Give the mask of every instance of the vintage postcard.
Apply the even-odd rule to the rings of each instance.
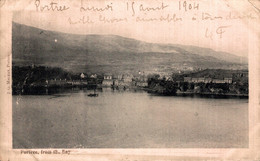
[[[133,0],[79,0],[75,1],[65,0],[1,0],[0,30],[1,34],[1,77],[0,84],[1,94],[0,161],[27,160],[202,160],[260,160],[259,109],[259,30],[260,2],[256,0],[154,0],[150,1],[146,0],[137,1]]]

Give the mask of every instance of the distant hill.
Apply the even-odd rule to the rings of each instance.
[[[145,71],[146,73],[161,72],[166,73],[191,68],[209,68],[242,69],[247,68],[247,59],[223,52],[217,52],[211,49],[190,46],[167,44],[161,44],[149,43],[119,36],[113,35],[78,35],[44,30],[19,24],[13,22],[12,33],[12,47],[13,65],[26,66],[31,64],[55,67],[60,67],[69,71],[76,72],[103,73],[131,73],[139,71]]]

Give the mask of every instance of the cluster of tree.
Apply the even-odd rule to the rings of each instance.
[[[148,76],[148,90],[149,88],[151,92],[161,94],[168,95],[172,95],[176,94],[176,91],[178,87],[178,83],[177,83],[173,81],[168,81],[165,79],[160,80],[159,77],[161,77],[157,74],[152,75]]]
[[[62,80],[66,79],[68,80],[72,78],[74,76],[70,73],[65,71],[60,68],[55,68],[40,66],[35,67],[29,66],[25,66],[21,67],[17,66],[13,66],[12,70],[12,74],[13,86],[17,86],[26,85],[34,82],[37,83],[43,83],[47,80],[52,79],[62,79]]]
[[[72,81],[70,80],[77,81],[86,80],[90,84],[98,84],[102,83],[103,76],[98,74],[96,78],[91,78],[89,73],[89,75],[85,73],[83,78],[81,77],[81,73],[73,73],[66,71],[61,68],[54,67],[38,66],[13,66],[12,69],[12,83],[13,87],[18,88],[20,88],[31,85],[33,82],[33,84],[42,85],[46,84],[46,81],[53,80],[61,80]]]

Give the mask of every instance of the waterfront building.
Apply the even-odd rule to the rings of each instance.
[[[113,75],[109,73],[105,74],[104,75],[104,80],[102,82],[102,86],[105,87],[111,87],[112,86],[114,82],[113,81]]]
[[[138,87],[147,87],[148,86],[148,82],[146,81],[147,82],[143,81],[137,81],[135,85]]]
[[[112,80],[113,78],[112,74],[104,74],[104,80]]]
[[[188,83],[192,82],[192,78],[190,77],[184,77],[184,82],[190,82]]]
[[[123,79],[123,75],[122,74],[118,74],[120,75],[117,75],[116,79],[118,80],[122,80]]]
[[[210,78],[205,78],[204,82],[207,83],[211,83],[212,81],[212,79]]]
[[[192,78],[191,82],[198,83],[198,78]]]
[[[214,79],[213,78],[212,83],[218,83],[216,84],[220,83],[218,84],[225,83],[225,81],[220,79]]]
[[[83,73],[81,73],[80,76],[81,79],[84,79],[85,78],[85,74]]]
[[[124,74],[122,79],[123,79],[124,82],[131,83],[133,78],[133,75],[128,74]]]
[[[111,79],[112,80],[107,79],[104,79],[102,82],[102,86],[107,87],[111,87],[112,84],[113,86],[113,80]]]
[[[205,78],[198,78],[198,82],[201,83],[205,83]]]
[[[232,78],[224,78],[224,82],[227,83],[231,84],[232,82]]]
[[[91,74],[90,78],[92,78],[96,79],[97,78],[97,74]]]
[[[184,77],[184,82],[195,83],[230,83],[228,84],[232,83],[232,78],[217,79],[207,78],[200,77],[200,78]]]

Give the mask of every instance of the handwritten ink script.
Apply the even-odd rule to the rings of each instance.
[[[222,38],[223,34],[228,30],[225,29],[232,26],[230,25],[228,26],[220,26],[215,30],[215,33],[214,32],[214,31],[211,31],[207,28],[206,27],[205,36],[207,38],[211,38],[209,39],[213,40],[213,34],[218,34],[217,35],[220,37],[218,38]]]
[[[187,22],[191,24],[204,23],[204,37],[209,40],[218,39],[222,39],[233,28],[232,21],[245,20],[250,20],[259,18],[256,14],[252,12],[244,13],[239,13],[230,11],[228,12],[212,12],[203,8],[203,1],[195,0],[180,0],[173,3],[156,1],[155,3],[145,3],[142,1],[117,1],[101,3],[97,5],[96,3],[91,3],[91,1],[81,2],[81,4],[72,6],[68,4],[63,4],[63,1],[50,1],[34,0],[34,6],[36,11],[41,13],[42,12],[76,12],[79,14],[74,14],[65,18],[69,25],[84,25],[99,24],[132,23],[161,23],[178,24],[180,25]],[[208,26],[212,23],[216,23],[218,25],[213,28]],[[114,14],[117,13],[122,13],[124,14]]]
[[[64,6],[57,4],[59,3],[52,2],[48,4],[43,4],[42,5],[40,0],[35,0],[35,2],[36,10],[39,11],[43,12],[44,11],[51,11],[49,10],[54,11],[64,11],[69,9],[70,7],[63,5]]]

